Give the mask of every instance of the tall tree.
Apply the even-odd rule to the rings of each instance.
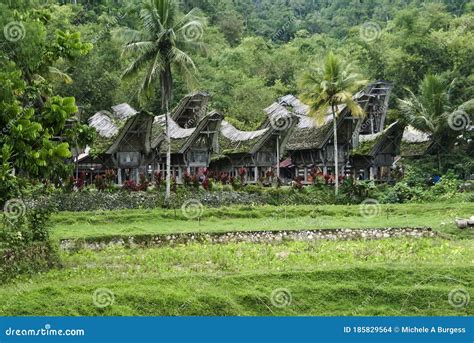
[[[411,125],[417,129],[430,135],[434,143],[433,148],[436,152],[438,159],[438,167],[441,173],[441,154],[442,150],[450,147],[455,137],[470,124],[470,118],[474,110],[474,98],[466,102],[457,107],[453,104],[454,100],[450,95],[454,81],[448,84],[438,75],[429,74],[425,76],[420,85],[418,95],[416,95],[411,90],[407,89],[408,97],[404,99],[399,99],[399,106],[405,120]]]
[[[170,194],[171,154],[169,128],[169,104],[172,98],[173,82],[172,69],[173,65],[185,80],[190,81],[196,69],[194,62],[186,51],[201,47],[200,41],[205,23],[203,18],[198,13],[196,7],[183,16],[178,13],[178,9],[174,0],[148,0],[142,4],[140,15],[142,26],[141,30],[128,29],[122,32],[126,42],[123,52],[134,52],[136,57],[124,72],[123,76],[133,76],[145,69],[139,92],[148,95],[159,80],[161,93],[161,108],[165,111],[167,144],[166,201]]]
[[[353,93],[368,81],[362,79],[361,75],[354,72],[350,66],[337,57],[334,53],[330,52],[325,59],[322,65],[303,74],[301,79],[302,99],[308,104],[310,109],[309,114],[322,124],[328,112],[332,113],[333,131],[334,137],[333,141],[334,149],[335,181],[335,194],[338,195],[339,179],[338,152],[337,127],[337,119],[339,114],[338,105],[345,105],[351,112],[352,116],[359,117],[364,116],[364,111],[353,98]]]

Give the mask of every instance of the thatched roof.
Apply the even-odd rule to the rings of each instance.
[[[183,97],[175,108],[171,111],[170,115],[176,123],[182,127],[186,128],[195,127],[201,118],[202,119],[207,113],[207,109],[210,98],[209,94],[205,92],[196,91],[187,95]]]
[[[284,96],[279,99],[279,103],[284,106],[290,108],[293,113],[306,116],[309,114],[309,106],[301,102],[298,98],[291,94],[289,94]]]
[[[196,128],[182,128],[171,118],[168,119],[169,126],[169,130],[170,138],[175,139],[187,138],[187,137],[191,136],[195,129]],[[153,125],[154,132],[151,137],[154,138],[161,134],[165,134],[166,122],[165,115],[161,115],[155,117]]]
[[[288,138],[286,146],[287,150],[293,150],[320,149],[330,136],[332,132],[332,114],[329,109],[323,123],[319,123],[316,119],[309,116],[309,107],[305,105],[297,98],[290,94],[279,99],[279,101],[271,105],[265,109],[268,115],[270,122],[278,116],[288,116],[293,115],[299,120],[296,128]],[[338,112],[341,113],[346,107],[342,105],[338,107]]]
[[[219,138],[219,151],[220,155],[227,154],[250,153],[251,150],[264,135],[269,132],[270,129],[268,128],[252,131],[242,131],[238,129],[230,123],[224,120],[221,123]]]
[[[219,121],[222,119],[222,115],[215,111],[213,111],[200,118],[195,128],[183,128],[175,121],[171,118],[169,118],[169,124],[171,144],[171,153],[183,153],[202,131],[210,120]],[[151,142],[152,140],[152,148],[159,147],[160,153],[166,153],[167,147],[166,148],[165,115],[155,117],[155,118],[152,128]],[[211,148],[213,149],[217,149],[217,142],[215,142]],[[207,133],[211,135],[212,131]],[[218,134],[216,129],[215,134]]]
[[[403,133],[401,145],[400,150],[400,155],[404,157],[412,157],[421,156],[427,153],[433,143],[429,135],[423,132],[418,130],[411,126],[406,126]]]
[[[396,121],[391,124],[382,131],[377,133],[371,134],[363,134],[359,135],[359,145],[356,149],[352,150],[351,155],[356,156],[356,155],[363,156],[375,156],[383,145],[385,145],[390,139],[397,140],[396,144],[398,145],[400,140],[399,134],[394,135],[397,131],[399,127],[399,123]]]
[[[259,137],[269,130],[268,128],[254,131],[242,131],[238,129],[227,121],[223,120],[221,123],[221,134],[226,138],[233,142],[245,141],[253,139]]]
[[[139,112],[137,111],[128,104],[127,103],[123,103],[113,106],[112,105],[112,109],[115,117],[116,118],[121,121],[126,120],[137,113]]]
[[[327,114],[322,123],[317,122],[315,119],[309,116],[309,106],[305,104],[294,95],[289,94],[282,97],[276,102],[265,109],[270,122],[275,116],[293,114],[297,116],[299,121],[296,129],[289,138],[287,144],[287,150],[293,150],[319,149],[332,137],[332,114],[329,108]],[[371,99],[380,99],[377,97],[386,96],[390,93],[391,85],[385,81],[377,81],[370,84],[353,96],[353,99],[359,102],[362,105]],[[349,113],[344,105],[339,105],[337,109],[340,120]]]
[[[130,137],[133,137],[133,140],[139,140],[143,145],[145,153],[149,153],[151,149],[150,144],[150,137],[153,120],[153,114],[146,111],[142,111],[130,117],[126,120],[125,124],[116,137],[114,137],[113,142],[107,149],[105,152],[108,154],[113,154],[118,150],[120,145],[124,142],[131,143],[132,141]]]
[[[405,127],[403,134],[402,141],[406,143],[420,143],[430,141],[430,135],[414,128],[415,127],[413,127],[409,125]]]
[[[90,154],[97,155],[106,151],[113,143],[115,139],[119,134],[121,130],[129,119],[139,113],[129,105],[124,103],[112,107],[112,112],[106,111],[99,111],[88,119],[88,124],[96,130],[97,134],[92,148]]]
[[[286,146],[288,150],[297,150],[316,149],[320,149],[332,134],[332,121],[321,126],[315,126],[302,128],[298,127],[289,138]]]
[[[101,137],[110,138],[114,136],[118,133],[119,129],[112,118],[110,112],[104,111],[100,111],[89,118],[88,122],[90,126],[94,128]]]

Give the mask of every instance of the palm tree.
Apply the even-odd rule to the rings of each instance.
[[[462,125],[467,126],[469,123],[469,115],[472,111],[474,104],[473,99],[456,108],[453,104],[450,95],[454,81],[448,85],[439,75],[428,74],[424,78],[419,87],[419,94],[415,95],[411,90],[406,89],[409,95],[406,99],[399,99],[399,106],[405,120],[411,125],[417,129],[430,135],[433,141],[443,142],[443,145],[438,144],[433,146],[436,150],[438,161],[438,167],[441,172],[441,150],[445,144],[451,141],[449,136],[455,134],[451,130],[447,130],[448,124],[453,120],[460,122],[450,123],[454,131],[465,129]]]
[[[362,79],[360,75],[352,71],[351,66],[343,62],[331,52],[330,52],[321,66],[304,73],[301,79],[302,99],[310,106],[309,114],[322,124],[329,110],[332,114],[334,141],[335,186],[335,194],[338,195],[339,180],[337,130],[338,105],[344,105],[351,111],[352,116],[359,117],[364,116],[364,111],[353,98],[353,93],[368,81]]]
[[[179,15],[177,6],[174,0],[146,0],[142,5],[140,16],[142,23],[141,30],[127,29],[121,32],[126,42],[123,53],[129,52],[134,53],[135,58],[124,72],[122,77],[134,76],[144,70],[143,77],[139,90],[139,94],[145,93],[147,96],[159,80],[161,95],[161,109],[165,111],[167,144],[166,200],[169,200],[170,193],[171,155],[169,129],[169,104],[172,99],[173,80],[172,73],[173,66],[185,80],[190,81],[194,75],[196,68],[192,59],[185,51],[203,46],[200,41],[205,23],[204,19],[198,15],[196,7],[184,15]]]

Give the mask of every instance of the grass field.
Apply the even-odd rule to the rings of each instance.
[[[374,209],[375,216],[369,217],[361,215],[360,206],[335,205],[313,206],[287,206],[283,207],[267,206],[245,206],[221,208],[205,208],[200,219],[191,220],[186,218],[180,209],[172,210],[159,209],[151,210],[131,210],[92,212],[62,212],[53,218],[54,226],[53,235],[55,239],[68,238],[89,238],[111,236],[187,232],[218,232],[260,230],[290,230],[329,228],[371,228],[394,227],[417,227],[428,226],[440,232],[468,238],[474,238],[472,231],[462,231],[456,228],[453,220],[457,217],[471,217],[474,213],[474,203],[436,203],[434,204],[416,204],[382,205]]]
[[[451,292],[474,292],[474,276],[472,265],[474,258],[474,247],[471,240],[452,241],[441,239],[391,239],[378,241],[348,241],[292,242],[276,245],[242,243],[221,245],[204,245],[192,244],[188,246],[141,249],[112,248],[98,252],[86,251],[63,255],[64,268],[33,277],[31,281],[12,284],[0,290],[1,305],[0,315],[399,315],[474,315],[473,305],[454,306],[449,302]],[[115,299],[111,305],[103,308],[94,305],[94,292],[98,290]]]
[[[255,206],[205,209],[200,220],[188,220],[179,210],[132,210],[86,213],[60,213],[53,218],[53,236],[55,240],[62,238],[91,238],[108,236],[200,231],[215,232],[245,230],[393,227],[429,226],[443,234],[436,238],[395,238],[379,240],[284,242],[277,244],[252,243],[194,244],[148,248],[128,248],[112,246],[100,251],[84,250],[61,253],[62,267],[0,286],[0,315],[299,315],[474,315],[474,306],[469,299],[474,293],[474,241],[472,231],[456,229],[452,221],[456,217],[467,217],[474,214],[474,205],[469,203],[449,204],[382,205],[373,217],[362,216],[358,206],[291,206],[287,207]]]

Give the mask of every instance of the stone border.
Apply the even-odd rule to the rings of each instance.
[[[260,231],[248,231],[205,233],[188,233],[145,235],[141,235],[126,237],[104,237],[93,239],[64,239],[60,241],[60,248],[67,251],[73,251],[83,249],[100,250],[110,246],[139,247],[154,247],[195,243],[222,244],[240,242],[263,243],[278,243],[284,241],[304,241],[327,240],[355,240],[359,239],[368,240],[404,237],[410,237],[417,238],[438,236],[430,227],[420,227],[416,228],[382,228],[360,229],[326,229],[306,230]]]

